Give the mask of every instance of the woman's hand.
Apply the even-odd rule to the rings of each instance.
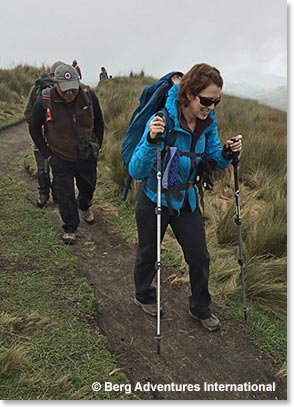
[[[150,123],[150,137],[151,139],[155,139],[158,134],[163,134],[165,130],[165,123],[163,118],[159,116],[156,116]]]
[[[233,153],[240,153],[242,148],[242,143],[241,138],[242,140],[242,135],[238,135],[232,139],[236,140],[234,141],[231,139],[227,140],[226,142],[226,146],[229,150],[229,147]]]

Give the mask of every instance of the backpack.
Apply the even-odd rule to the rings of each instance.
[[[130,120],[128,129],[123,141],[121,153],[124,164],[127,168],[133,153],[143,134],[146,124],[150,117],[164,107],[168,92],[171,87],[180,80],[183,75],[183,73],[177,71],[173,71],[164,76],[155,83],[146,87],[141,94],[139,101],[140,103],[133,113]],[[123,201],[126,200],[127,194],[131,184],[132,179],[129,174],[126,179],[121,198]]]
[[[107,80],[108,78],[108,76],[107,72],[103,71],[105,72],[101,72],[99,76],[99,79],[102,80]]]
[[[35,82],[35,91],[37,96],[41,94],[41,93],[44,89],[53,87],[54,86],[54,82],[53,78],[45,74],[42,74]]]

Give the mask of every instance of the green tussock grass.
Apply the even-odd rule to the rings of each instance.
[[[40,67],[40,68],[27,65],[18,65],[12,69],[0,69],[0,130],[20,122],[24,120],[23,113],[26,100],[30,89],[40,74],[48,71],[48,67],[44,66]]]
[[[249,308],[248,323],[252,328],[255,340],[280,366],[280,376],[286,375],[286,346],[287,242],[287,118],[286,112],[263,106],[256,102],[226,95],[217,109],[217,115],[221,142],[239,133],[243,133],[243,149],[239,165],[240,191],[245,280]],[[152,83],[157,79],[141,76],[130,78],[118,78],[100,82],[95,90],[101,103],[105,121],[105,137],[98,165],[99,174],[95,198],[95,202],[112,228],[131,244],[135,244],[137,239],[134,215],[134,203],[138,184],[134,182],[125,204],[120,201],[120,196],[126,174],[121,158],[121,144],[127,129],[132,112],[137,107],[140,94],[146,85]],[[240,272],[238,262],[238,252],[237,231],[235,223],[234,182],[232,168],[214,175],[214,191],[206,193],[205,202],[206,232],[211,258],[211,270],[210,287],[214,301],[234,317],[242,318]],[[164,263],[174,265],[177,269],[170,283],[180,281],[188,283],[187,269],[181,251],[169,230],[162,245]],[[18,95],[6,96],[10,101],[5,100],[0,107],[0,126],[8,120],[8,116],[13,117],[13,108],[20,108],[25,91],[19,89],[12,79],[10,89]],[[26,84],[26,92],[38,75],[25,66],[25,74],[31,78]],[[27,156],[25,166],[33,168],[33,157]],[[2,111],[8,106],[5,117],[1,118]],[[22,68],[18,68],[14,75],[21,75]],[[4,96],[8,92],[0,89]]]
[[[95,316],[99,309],[99,302],[94,297],[86,280],[78,276],[75,259],[53,230],[45,211],[39,210],[31,205],[27,198],[25,188],[9,179],[0,177],[1,200],[0,205],[0,265],[0,294],[1,302],[0,325],[0,399],[40,400],[111,399],[131,399],[135,396],[118,393],[92,392],[91,383],[109,381],[115,383],[127,383],[128,379],[122,371],[117,369],[116,363],[108,349],[107,339],[101,333],[95,323]]]

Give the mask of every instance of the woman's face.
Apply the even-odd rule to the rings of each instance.
[[[201,120],[205,120],[210,112],[210,111],[215,109],[215,104],[212,102],[216,102],[217,105],[220,100],[221,94],[221,88],[214,84],[212,84],[200,92],[195,96],[191,94],[188,94],[189,104],[187,108],[188,112],[193,116]],[[211,102],[210,106],[205,106],[210,103]]]

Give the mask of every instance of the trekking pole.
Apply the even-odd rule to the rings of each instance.
[[[130,188],[131,188],[132,178],[130,175],[126,175],[128,176],[126,177],[123,189],[121,196],[121,201],[126,201],[127,195]]]
[[[160,296],[161,286],[160,288],[161,266],[161,206],[161,181],[162,177],[161,170],[161,152],[160,148],[162,139],[162,134],[158,133],[156,137],[157,147],[157,205],[155,209],[155,213],[157,217],[157,259],[155,267],[157,274],[157,322],[156,337],[155,337],[157,344],[157,354],[160,354],[161,328],[161,324],[160,305],[161,300]],[[163,113],[160,112],[155,114],[158,116],[163,117]]]
[[[239,188],[238,165],[239,161],[238,152],[232,152],[232,164],[234,168],[234,187],[235,191],[236,211],[236,215],[235,222],[237,226],[238,235],[238,239],[239,253],[238,262],[240,266],[241,283],[243,303],[243,308],[244,320],[247,321],[247,314],[248,308],[247,310],[246,295],[245,282],[243,266],[244,263],[242,245],[241,224],[240,207]],[[230,139],[235,142],[238,141],[234,138]]]

